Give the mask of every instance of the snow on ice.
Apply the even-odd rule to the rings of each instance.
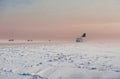
[[[120,44],[98,43],[87,43],[89,42],[81,43],[69,43],[71,42],[63,43],[55,43],[51,42],[52,43],[12,43],[0,44],[0,79],[120,79],[120,61],[119,63],[120,57]]]

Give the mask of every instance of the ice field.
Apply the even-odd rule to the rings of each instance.
[[[98,43],[82,42],[84,43],[66,42],[61,43],[59,42],[55,42],[47,43],[49,42],[44,42],[42,43],[1,43],[0,46],[0,79],[120,79],[120,43]]]

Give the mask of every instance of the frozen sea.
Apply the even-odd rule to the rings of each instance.
[[[40,42],[38,43],[0,43],[0,79],[120,79],[120,43],[97,42],[85,42],[81,43],[69,42]]]

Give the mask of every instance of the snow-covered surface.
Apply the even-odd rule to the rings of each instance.
[[[41,43],[1,43],[0,46],[0,79],[120,79],[120,43],[90,43],[86,42],[82,43],[72,43],[68,42],[60,43],[55,42],[57,43],[50,42],[52,43],[45,42]]]

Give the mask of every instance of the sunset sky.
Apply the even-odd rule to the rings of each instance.
[[[7,39],[11,38],[18,39],[31,39],[48,40],[48,39],[55,40],[73,40],[74,38],[78,37],[84,32],[88,33],[87,34],[89,39],[100,39],[98,38],[105,39],[120,39],[120,0],[0,0],[0,39]]]

